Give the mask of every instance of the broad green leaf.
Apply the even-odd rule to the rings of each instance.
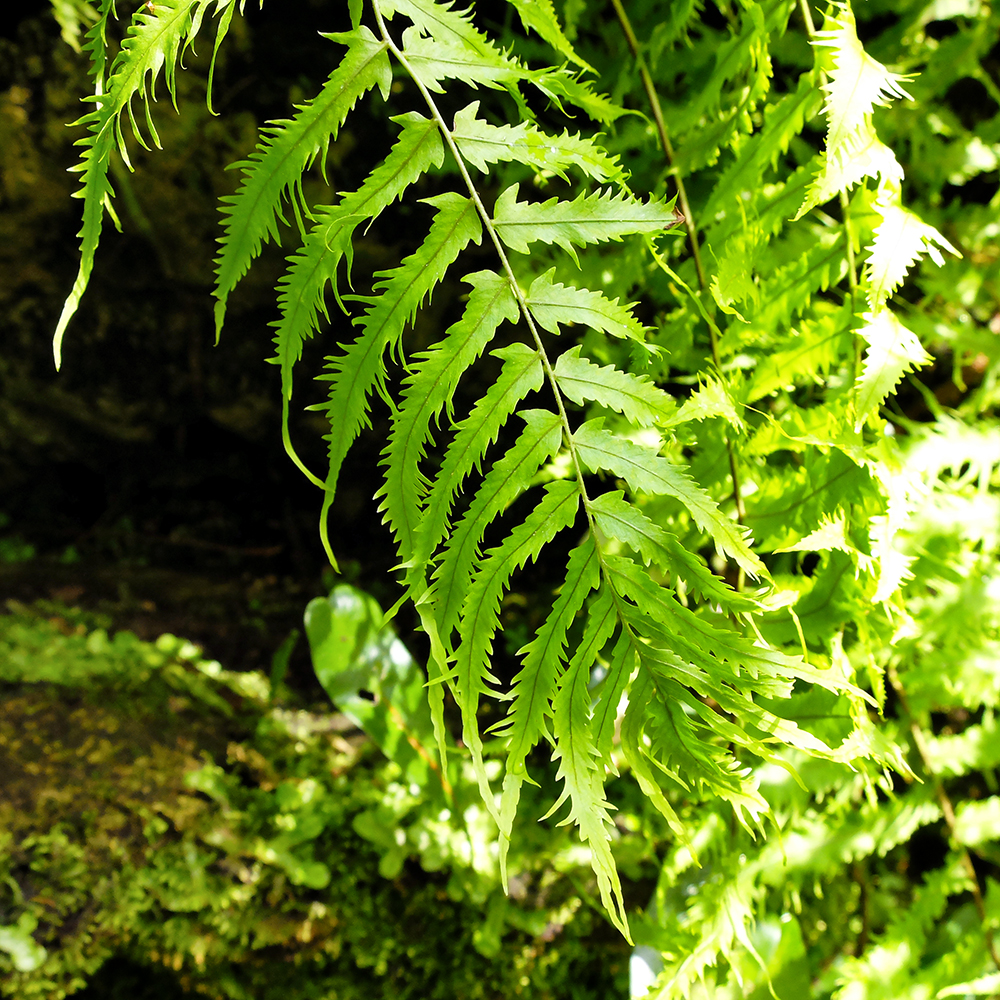
[[[672,230],[678,222],[678,217],[671,204],[651,199],[645,203],[624,194],[617,195],[598,191],[588,195],[582,194],[572,201],[560,201],[557,197],[541,203],[518,201],[519,185],[514,184],[501,193],[494,207],[494,224],[503,242],[511,249],[526,254],[531,243],[541,242],[560,246],[576,260],[576,247],[607,241],[619,241],[628,234],[661,234]]]
[[[438,770],[431,756],[435,738],[424,687],[425,677],[393,630],[385,621],[376,600],[349,585],[339,585],[326,597],[312,600],[305,611],[305,626],[316,676],[338,708],[370,736],[387,757],[401,766],[409,781],[427,782],[428,768]],[[374,700],[362,696],[363,690],[372,693]]]

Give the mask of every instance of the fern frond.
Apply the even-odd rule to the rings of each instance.
[[[458,255],[471,242],[480,242],[481,230],[478,214],[472,201],[453,193],[447,193],[425,200],[438,210],[427,237],[418,249],[393,270],[381,273],[373,296],[363,299],[369,308],[357,322],[363,332],[344,354],[328,359],[329,373],[319,378],[332,382],[328,402],[323,405],[330,421],[329,448],[329,467],[326,484],[329,494],[335,490],[340,468],[349,448],[367,419],[367,397],[373,387],[381,388],[384,381],[383,357],[387,349],[398,343],[408,322],[423,301],[443,278]]]
[[[849,333],[852,314],[849,305],[841,309],[817,316],[798,324],[779,347],[759,360],[747,391],[746,402],[752,403],[785,387],[795,384],[798,379],[805,377],[814,379],[818,373],[829,371],[843,355],[844,340]]]
[[[437,617],[440,633],[446,640],[457,621],[479,554],[479,544],[486,530],[496,517],[519,495],[527,489],[541,465],[555,453],[562,441],[562,426],[559,414],[543,410],[526,410],[518,414],[527,425],[515,444],[490,468],[472,502],[448,540],[442,560],[434,575],[436,581],[435,594],[438,608]]]
[[[871,311],[876,312],[901,284],[911,266],[926,252],[939,267],[945,263],[938,247],[959,256],[958,251],[933,227],[928,225],[913,213],[899,205],[891,203],[876,204],[876,210],[882,215],[882,221],[876,228],[865,270],[868,302]]]
[[[598,552],[593,538],[588,538],[570,553],[563,585],[551,611],[533,639],[521,651],[522,667],[514,679],[508,699],[512,702],[510,711],[497,732],[508,740],[505,777],[500,808],[500,861],[502,877],[506,883],[506,860],[513,822],[523,782],[529,779],[525,765],[527,754],[546,733],[545,719],[551,710],[550,701],[556,690],[557,678],[564,659],[568,631],[591,591],[600,583]]]
[[[487,668],[494,635],[499,625],[500,603],[512,573],[531,560],[537,560],[542,548],[562,530],[573,525],[580,505],[580,493],[576,482],[557,480],[545,485],[545,495],[524,521],[513,529],[501,545],[489,551],[479,566],[465,596],[459,625],[460,643],[456,651],[455,676],[456,699],[462,713],[463,740],[470,750],[483,796],[488,803],[492,803],[492,792],[482,764],[482,744],[478,729],[477,711],[481,695],[487,692],[486,682],[497,683]]]
[[[836,149],[826,151],[823,156],[819,173],[809,186],[804,201],[792,221],[799,219],[813,208],[828,201],[841,192],[846,192],[866,177],[878,178],[881,189],[897,189],[903,180],[903,171],[892,150],[880,140],[870,122],[866,122],[861,128],[844,139]]]
[[[75,124],[88,127],[89,134],[75,144],[83,148],[81,163],[70,169],[83,175],[82,189],[74,195],[84,200],[83,224],[79,234],[81,241],[81,261],[73,287],[63,306],[54,335],[53,350],[56,368],[61,367],[61,347],[66,328],[76,311],[88,284],[101,232],[105,209],[118,226],[112,206],[114,194],[108,175],[112,155],[117,151],[127,166],[132,170],[120,118],[127,111],[135,138],[147,149],[145,139],[133,116],[132,102],[138,96],[143,103],[151,140],[158,146],[159,140],[151,117],[149,105],[157,77],[162,71],[172,100],[175,96],[175,75],[176,63],[184,47],[192,42],[200,27],[204,10],[213,0],[168,0],[150,7],[143,7],[135,13],[111,68],[105,93],[103,75],[106,21],[111,7],[106,8],[88,35],[88,50],[94,58],[95,94],[90,100],[96,104],[95,110],[81,117]],[[223,0],[229,6],[237,0]],[[223,6],[216,1],[217,12]]]
[[[487,270],[466,276],[464,280],[473,286],[463,318],[447,330],[443,340],[419,359],[415,372],[408,377],[401,404],[393,419],[388,444],[384,452],[385,480],[376,497],[385,497],[380,507],[397,538],[400,557],[407,560],[413,552],[413,538],[417,522],[422,514],[420,500],[426,488],[419,471],[419,461],[431,432],[430,422],[450,405],[460,377],[480,355],[504,319],[514,324],[520,315],[508,279]]]
[[[827,148],[836,151],[843,142],[862,127],[876,106],[887,107],[893,99],[911,97],[902,87],[909,77],[891,72],[866,53],[857,35],[855,16],[849,3],[833,2],[824,29],[818,32],[813,42],[814,46],[832,49],[833,67],[823,88],[827,95],[824,110],[828,118]]]
[[[578,654],[565,672],[553,705],[554,760],[560,761],[556,778],[563,783],[562,791],[548,815],[552,815],[568,800],[569,810],[560,825],[573,823],[578,827],[581,839],[590,846],[592,865],[606,912],[617,928],[630,940],[626,913],[616,866],[610,849],[611,807],[605,796],[603,776],[592,726],[592,700],[589,688],[590,664],[608,637],[616,622],[611,599],[609,594],[605,600],[598,599],[588,620],[588,628]]]
[[[761,305],[747,315],[753,332],[770,333],[786,329],[795,315],[803,312],[810,304],[816,291],[824,291],[844,277],[847,267],[842,236],[840,231],[820,230],[815,233],[810,246],[797,259],[762,278],[760,290]]]
[[[746,190],[752,191],[760,182],[767,168],[782,154],[786,152],[793,138],[799,134],[817,106],[818,100],[812,73],[801,74],[796,90],[765,110],[763,128],[752,136],[741,146],[734,162],[725,169],[713,188],[711,196],[699,215],[710,227],[727,203]],[[740,214],[729,211],[724,218],[740,218]]]
[[[631,423],[646,427],[669,422],[677,408],[673,399],[643,376],[636,376],[611,366],[601,367],[580,356],[581,347],[577,346],[560,355],[553,370],[561,392],[578,405],[594,402],[623,414]]]
[[[464,420],[458,426],[426,501],[424,518],[418,524],[412,570],[408,577],[408,587],[416,586],[425,565],[448,532],[451,506],[465,479],[479,464],[488,447],[495,442],[500,430],[522,399],[543,385],[544,373],[538,353],[522,344],[515,343],[491,353],[504,361],[501,374]]]
[[[494,89],[513,86],[526,75],[518,62],[502,54],[490,56],[473,52],[463,43],[452,43],[440,37],[429,37],[416,27],[405,29],[402,38],[402,50],[415,75],[432,93],[445,93],[443,81],[458,80],[475,87],[481,85]]]
[[[592,72],[597,72],[577,54],[562,29],[556,16],[552,0],[511,0],[525,30],[535,32],[566,60]]]
[[[913,369],[930,363],[933,359],[925,350],[916,336],[888,309],[883,308],[877,312],[864,313],[864,324],[858,332],[869,343],[863,370],[857,382],[855,403],[856,409],[855,429],[859,430],[871,414],[875,412],[902,376]]]
[[[629,690],[628,702],[621,721],[621,748],[624,757],[641,790],[667,822],[669,827],[681,843],[688,844],[688,831],[665,796],[661,783],[655,774],[643,735],[645,723],[656,701],[656,691],[648,672],[640,668]],[[624,663],[633,670],[641,645],[630,633],[626,632],[618,643],[625,655]],[[684,780],[680,775],[670,774],[681,787],[686,787]],[[663,771],[663,764],[657,760],[656,765],[658,770]]]
[[[451,50],[464,49],[468,57],[479,58],[491,63],[504,58],[504,54],[472,23],[471,10],[455,11],[455,2],[436,2],[432,0],[379,0],[379,8],[384,17],[390,19],[397,13],[403,14],[424,34],[440,41]]]
[[[217,338],[223,325],[228,296],[259,253],[265,239],[279,240],[280,204],[288,198],[299,221],[303,212],[302,175],[318,158],[324,163],[330,141],[335,140],[347,115],[363,95],[377,84],[386,99],[393,79],[385,42],[378,40],[365,25],[351,31],[323,36],[347,46],[347,53],[315,98],[298,107],[294,119],[272,122],[262,133],[260,144],[247,160],[239,164],[245,177],[235,195],[222,198],[223,229],[222,249],[216,260],[215,313]]]
[[[565,112],[563,101],[568,102],[583,111],[591,118],[606,126],[611,124],[627,113],[621,106],[604,95],[595,92],[590,84],[580,79],[578,75],[564,68],[554,69],[544,68],[527,73],[526,79],[548,98],[561,110]]]
[[[479,106],[478,100],[455,114],[452,134],[464,158],[482,172],[487,172],[489,165],[509,161],[520,162],[540,172],[548,171],[568,181],[567,169],[575,167],[599,182],[622,182],[625,176],[617,156],[610,155],[592,141],[564,132],[558,135],[544,132],[528,121],[513,125],[495,126],[477,117]]]
[[[640,343],[645,341],[646,328],[638,322],[630,308],[620,304],[618,299],[611,300],[598,291],[570,286],[554,281],[555,267],[534,279],[527,292],[526,301],[533,317],[544,329],[556,334],[561,334],[560,324],[581,324],[618,338],[628,338]]]
[[[278,284],[278,303],[282,317],[271,324],[275,327],[276,361],[281,367],[282,390],[286,398],[292,395],[292,368],[300,357],[303,343],[318,329],[319,315],[327,316],[324,295],[327,283],[331,283],[338,298],[337,274],[341,261],[345,261],[348,280],[353,256],[353,234],[362,222],[375,218],[427,170],[442,165],[444,152],[437,123],[413,112],[390,119],[401,126],[399,138],[382,164],[375,168],[359,189],[343,196],[338,204],[316,210],[314,224],[299,249],[290,259],[289,268]]]
[[[624,194],[616,195],[601,191],[581,195],[572,201],[564,201],[554,198],[542,203],[518,202],[519,185],[514,184],[501,193],[495,204],[493,223],[500,237],[509,248],[525,254],[533,241],[559,245],[576,260],[575,247],[607,241],[620,241],[625,235],[644,234],[661,234],[675,227],[679,219],[671,204],[652,199],[645,203]]]
[[[757,603],[748,595],[735,591],[711,571],[697,555],[688,551],[675,536],[650,519],[635,506],[625,500],[622,491],[611,491],[591,500],[589,508],[599,529],[608,537],[617,540],[639,554],[646,566],[653,564],[663,572],[675,574],[684,580],[690,592],[734,612],[749,612],[757,608]]]
[[[710,496],[684,472],[660,456],[653,450],[618,437],[603,428],[603,418],[597,418],[582,425],[572,436],[581,462],[593,471],[605,470],[623,478],[633,492],[673,496],[685,505],[698,527],[710,535],[721,552],[732,558],[752,577],[767,576],[766,569],[747,544],[744,528],[724,516]]]
[[[593,726],[598,757],[612,774],[619,774],[612,753],[612,749],[621,701],[635,668],[634,639],[624,628],[608,661],[607,672],[596,693],[596,700],[593,710]]]

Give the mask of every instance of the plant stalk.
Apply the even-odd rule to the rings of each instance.
[[[674,152],[656,90],[633,28],[621,0],[611,0],[631,52],[637,64],[658,132],[660,140],[669,168],[669,173],[674,179],[698,281],[701,292],[707,292],[709,287],[701,259],[696,225],[682,176],[676,165]],[[742,525],[745,521],[745,511],[735,453],[730,432],[726,429],[726,445],[738,522]],[[721,378],[722,373],[718,337],[713,324],[709,324],[709,334],[713,360]]]

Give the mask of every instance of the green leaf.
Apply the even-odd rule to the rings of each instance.
[[[37,918],[29,913],[22,913],[15,924],[0,926],[0,949],[9,955],[11,963],[18,972],[29,973],[39,968],[47,958],[47,950],[36,942],[33,935],[38,923]]]
[[[579,828],[581,840],[590,846],[591,864],[596,875],[603,905],[614,925],[629,939],[628,922],[619,878],[610,847],[610,833],[613,828],[592,726],[592,700],[589,688],[589,656],[607,635],[608,611],[606,607],[603,614],[599,611],[591,641],[584,646],[579,660],[567,669],[553,704],[554,760],[560,761],[556,779],[564,783],[560,795],[550,811],[549,816],[568,801],[570,810],[560,824],[574,823]]]
[[[590,65],[577,54],[563,32],[556,16],[552,0],[511,0],[526,31],[533,30],[564,58],[589,71],[596,72]]]
[[[485,173],[492,164],[511,161],[523,163],[540,172],[554,173],[565,180],[569,180],[568,169],[574,166],[599,182],[624,182],[624,172],[616,156],[611,156],[593,141],[564,132],[559,135],[543,132],[530,122],[521,122],[515,125],[495,126],[477,117],[479,106],[478,100],[455,114],[452,133],[464,158]]]
[[[445,93],[443,81],[455,79],[473,86],[483,85],[495,89],[512,86],[525,76],[525,70],[515,61],[500,53],[490,54],[473,51],[465,41],[455,41],[439,36],[429,37],[416,27],[410,27],[403,32],[403,53],[415,76],[433,93]]]
[[[315,220],[300,249],[290,259],[289,269],[279,282],[278,301],[281,317],[270,325],[275,326],[276,361],[281,367],[283,393],[290,398],[292,390],[292,368],[300,357],[303,343],[318,329],[320,313],[328,319],[324,295],[327,284],[331,283],[338,298],[337,274],[341,260],[346,260],[348,279],[353,255],[353,236],[357,227],[367,220],[375,218],[431,167],[440,167],[444,159],[444,150],[436,122],[415,113],[409,113],[390,119],[401,126],[399,138],[386,159],[372,171],[358,190],[344,195],[336,206],[321,207],[314,212]]]
[[[828,118],[827,150],[836,150],[854,134],[864,127],[876,106],[888,107],[893,99],[910,97],[901,86],[908,78],[890,71],[866,53],[857,36],[854,13],[849,3],[833,3],[822,31],[818,32],[813,42],[815,46],[832,49],[833,67],[823,88],[827,95],[824,110]]]
[[[262,130],[263,137],[257,149],[239,165],[245,174],[236,195],[222,197],[223,228],[222,249],[216,261],[216,336],[221,331],[229,295],[267,239],[279,240],[279,222],[285,222],[279,208],[282,198],[288,198],[299,220],[303,212],[302,175],[318,158],[324,163],[327,151],[351,109],[368,90],[377,85],[387,99],[392,78],[386,46],[364,25],[350,32],[324,35],[332,40],[347,45],[349,50],[315,98],[298,107],[294,119],[273,122]]]
[[[531,243],[541,242],[560,246],[576,260],[575,247],[607,241],[619,241],[628,234],[661,234],[674,228],[679,219],[671,204],[652,199],[645,203],[624,194],[617,195],[598,191],[588,195],[582,194],[572,201],[560,201],[557,197],[541,203],[518,202],[519,185],[514,184],[501,193],[495,205],[493,222],[503,242],[511,249],[526,254]]]
[[[436,581],[435,596],[438,607],[437,618],[441,635],[447,638],[455,625],[479,556],[479,544],[487,528],[514,499],[527,489],[541,465],[555,453],[562,441],[562,426],[559,414],[542,410],[527,410],[517,414],[525,421],[526,427],[517,441],[489,470],[467,511],[455,527],[447,543],[441,563],[434,575]]]
[[[697,525],[712,537],[720,551],[734,559],[747,573],[755,577],[766,576],[766,570],[758,558],[748,547],[745,530],[722,514],[710,496],[683,471],[660,456],[652,449],[618,437],[603,428],[603,418],[585,422],[572,436],[581,461],[593,471],[605,470],[623,478],[633,492],[673,496],[685,505]]]
[[[707,600],[736,611],[750,611],[758,606],[751,597],[733,590],[722,579],[711,572],[700,557],[686,549],[677,538],[650,519],[632,504],[624,500],[623,491],[611,491],[590,501],[590,509],[597,525],[603,534],[628,546],[640,555],[645,565],[653,564],[666,573],[673,573],[683,579],[691,591]]]
[[[868,285],[867,294],[870,311],[877,312],[901,284],[911,266],[926,252],[939,267],[945,264],[938,247],[960,256],[958,252],[937,230],[923,222],[913,213],[897,204],[889,203],[877,204],[875,209],[882,215],[882,221],[876,229],[865,270],[865,278]]]
[[[501,873],[506,885],[506,861],[513,823],[523,782],[529,780],[524,759],[541,738],[547,735],[545,720],[551,709],[551,701],[563,663],[568,631],[591,591],[597,587],[600,580],[598,554],[593,538],[589,538],[570,552],[562,589],[549,614],[533,640],[519,651],[523,658],[521,669],[515,677],[508,697],[512,704],[507,716],[498,729],[499,734],[507,740],[506,772],[499,814]]]
[[[501,545],[489,551],[479,566],[464,598],[459,626],[460,642],[455,655],[455,677],[456,699],[462,712],[464,743],[470,748],[482,792],[487,804],[492,805],[492,795],[482,762],[482,745],[478,729],[477,711],[481,694],[487,693],[486,682],[497,683],[488,668],[494,635],[499,625],[500,603],[512,573],[531,560],[537,560],[542,548],[563,529],[572,526],[579,508],[580,494],[578,485],[572,481],[558,480],[544,485],[545,495],[532,512],[509,533]]]
[[[434,480],[425,504],[425,515],[418,525],[412,571],[407,583],[413,588],[427,562],[449,530],[448,516],[455,497],[469,473],[478,467],[487,449],[496,439],[501,428],[523,398],[543,385],[544,374],[538,353],[522,344],[515,343],[491,353],[504,361],[500,376],[477,402],[468,416],[457,427],[438,474]]]
[[[931,363],[933,359],[914,336],[887,307],[863,314],[864,324],[858,332],[868,344],[863,370],[857,382],[855,402],[856,410],[855,430],[860,430],[869,417],[876,411],[904,374],[918,367]]]
[[[424,675],[384,618],[376,600],[349,585],[339,585],[325,598],[315,598],[305,609],[305,626],[316,676],[339,710],[365,731],[389,759],[398,763],[409,780],[425,783],[429,769],[438,770],[431,756],[435,738],[424,686]],[[362,692],[369,692],[374,699],[364,697]]]
[[[645,377],[633,375],[611,366],[599,367],[580,355],[581,347],[575,347],[558,357],[554,371],[560,390],[575,403],[582,406],[587,402],[596,402],[624,415],[628,421],[640,426],[668,423],[675,409],[675,404],[669,395],[656,387]]]
[[[375,496],[384,498],[380,508],[397,537],[401,558],[408,559],[412,553],[417,523],[423,515],[422,499],[427,485],[418,467],[431,433],[430,422],[438,417],[446,406],[450,411],[455,390],[461,376],[481,354],[503,321],[516,322],[519,316],[518,307],[507,278],[482,270],[463,279],[473,286],[463,318],[446,331],[444,339],[432,350],[419,357],[403,391],[403,401],[393,417],[388,446],[384,449],[385,481]]]
[[[379,273],[374,295],[361,300],[368,306],[365,314],[356,322],[362,329],[361,335],[342,355],[327,359],[330,373],[320,377],[332,383],[328,402],[324,406],[332,429],[328,436],[330,464],[326,482],[327,493],[334,493],[342,463],[353,441],[367,421],[367,397],[374,386],[381,390],[384,380],[383,357],[387,348],[399,342],[406,323],[410,321],[422,302],[445,276],[449,267],[469,242],[480,242],[481,232],[478,214],[472,201],[453,193],[447,193],[425,201],[438,209],[430,230],[420,248],[393,270]]]
[[[630,308],[619,304],[619,299],[610,300],[599,291],[568,286],[552,280],[556,270],[552,268],[534,279],[526,295],[526,300],[533,317],[544,329],[556,334],[561,334],[560,324],[580,324],[618,338],[628,338],[641,343],[645,341],[646,328],[637,321]]]

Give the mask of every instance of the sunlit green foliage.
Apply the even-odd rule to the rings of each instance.
[[[998,971],[991,930],[999,918],[992,710],[999,699],[996,201],[962,196],[963,185],[991,182],[1000,158],[1000,92],[988,56],[1000,21],[986,5],[514,2],[527,37],[509,27],[491,36],[472,11],[434,0],[372,0],[350,5],[352,28],[331,36],[331,75],[315,98],[266,128],[234,195],[224,200],[216,320],[223,325],[227,297],[287,213],[303,238],[278,289],[275,324],[289,454],[324,492],[322,532],[347,452],[384,401],[392,417],[379,500],[397,547],[401,598],[413,604],[430,641],[430,719],[444,778],[451,753],[471,769],[498,834],[505,879],[521,794],[544,775],[531,752],[549,746],[558,782],[553,808],[580,830],[610,920],[629,935],[606,782],[627,770],[673,833],[654,902],[631,929],[664,956],[662,998],[747,995],[768,985],[789,995],[843,998],[984,994]],[[82,292],[109,196],[105,161],[128,148],[119,122],[162,67],[170,87],[176,59],[210,7],[195,0],[144,7],[115,56],[84,144],[84,264],[66,318]],[[303,195],[302,172],[323,156],[357,103],[398,92],[410,109],[393,120],[398,140],[357,190],[312,206]],[[329,470],[310,473],[297,458],[287,432],[295,365],[304,342],[327,328],[327,284],[354,324],[327,358]],[[529,561],[554,558],[567,567],[549,613],[521,651],[521,672],[502,685],[492,659],[506,592]],[[354,240],[374,217],[405,201],[426,224],[419,246],[377,275],[368,295],[347,295]],[[413,319],[450,278],[470,287],[463,314],[429,348],[411,351]],[[490,388],[465,413],[455,413],[455,388],[492,355],[503,364]],[[943,855],[907,877],[902,852],[917,832],[937,828]],[[507,702],[506,718],[489,735],[478,719],[485,698]],[[957,108],[952,94],[963,80],[978,85],[976,108]],[[950,383],[918,381],[921,368],[950,366]],[[104,81],[101,20],[89,37]],[[413,205],[410,187],[432,180],[434,195]],[[443,710],[452,701],[462,716],[449,734]],[[221,38],[234,6],[217,2]]]

